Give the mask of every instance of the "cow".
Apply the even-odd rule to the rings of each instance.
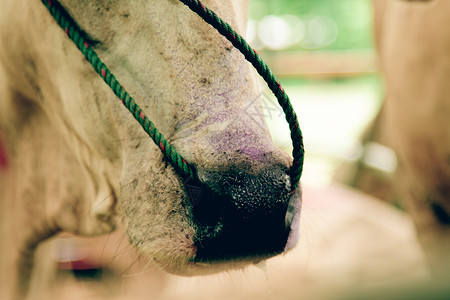
[[[401,1],[375,0],[375,27],[381,68],[386,85],[386,101],[383,109],[384,121],[381,125],[388,134],[399,159],[399,171],[395,182],[399,188],[399,193],[417,228],[418,236],[423,246],[432,270],[437,277],[445,275],[448,281],[448,269],[450,265],[450,182],[450,128],[448,120],[450,113],[450,31],[447,25],[450,8],[450,2],[445,0]]]
[[[177,0],[129,1],[91,1],[59,0],[61,4],[85,34],[89,43],[172,145],[196,170],[201,184],[201,198],[191,199],[188,192],[189,180],[180,176],[91,66],[38,0],[4,0],[0,13],[0,134],[1,138],[0,191],[0,252],[1,299],[22,299],[26,295],[32,276],[34,254],[41,242],[63,231],[81,235],[96,235],[111,232],[119,221],[123,223],[130,243],[141,253],[151,258],[167,272],[184,275],[196,275],[243,267],[287,251],[296,244],[301,203],[301,188],[293,190],[289,174],[292,159],[274,145],[267,129],[245,111],[250,108],[262,114],[255,72],[241,54],[224,38]],[[204,3],[241,33],[245,33],[248,2],[241,0],[209,0]]]

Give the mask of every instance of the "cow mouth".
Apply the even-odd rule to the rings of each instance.
[[[289,251],[293,247],[288,240],[294,240],[294,245],[296,244],[298,230],[283,228],[269,228],[267,220],[264,225],[261,219],[261,223],[256,223],[250,226],[236,226],[233,228],[229,225],[221,223],[216,226],[210,226],[197,229],[197,233],[193,241],[193,255],[187,259],[174,264],[163,261],[155,260],[164,270],[175,275],[186,276],[195,276],[208,275],[230,270],[240,270],[252,265],[256,265],[263,261],[282,253]],[[292,227],[298,226],[298,221],[293,221]]]
[[[170,240],[161,241],[162,249],[151,255],[159,267],[170,273],[183,276],[207,275],[229,270],[242,269],[290,250],[296,243],[298,235],[298,226],[300,217],[301,195],[300,189],[293,194],[289,188],[282,179],[278,187],[285,187],[271,194],[267,193],[262,197],[253,190],[256,184],[247,192],[243,192],[240,187],[235,187],[240,191],[233,192],[233,187],[227,187],[228,194],[225,190],[217,191],[203,185],[201,191],[189,192],[187,188],[196,188],[194,182],[190,181],[185,182],[184,202],[186,206],[186,219],[189,230],[180,232],[175,229],[170,235]],[[228,185],[224,180],[222,186]],[[251,199],[245,195],[253,195]],[[190,199],[195,196],[199,198]]]
[[[196,253],[190,260],[191,263],[210,264],[215,265],[230,262],[238,262],[252,263],[269,258],[291,249],[297,240],[300,209],[300,191],[292,194],[290,187],[281,180],[279,185],[272,191],[263,195],[254,193],[259,189],[254,180],[237,176],[228,174],[228,178],[233,178],[231,181],[249,184],[251,182],[254,186],[229,186],[219,193],[204,185],[201,197],[193,200],[192,211],[195,233],[193,241]],[[222,186],[230,185],[230,179],[222,182]]]
[[[238,222],[233,224],[221,223],[215,226],[205,226],[197,230],[197,234],[194,240],[194,244],[197,250],[192,262],[207,263],[218,263],[237,260],[242,261],[254,261],[271,257],[281,253],[285,250],[288,238],[290,233],[290,229],[284,226],[284,216],[278,216],[281,220],[278,222],[272,218],[262,218],[258,220],[252,219],[251,223],[243,222]],[[274,223],[283,225],[274,225]]]

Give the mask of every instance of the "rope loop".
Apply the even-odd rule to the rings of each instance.
[[[89,44],[84,35],[70,16],[60,4],[55,0],[42,0],[42,1],[56,21],[83,54],[90,63],[94,69],[103,79],[139,123],[160,149],[166,158],[182,176],[187,178],[198,179],[196,169],[182,157],[156,128],[152,121],[145,115],[143,111],[135,101],[128,93],[98,56]],[[216,29],[222,35],[228,39],[236,49],[238,49],[253,66],[265,81],[270,89],[276,97],[285,114],[285,118],[289,125],[291,138],[293,143],[293,162],[289,171],[291,178],[291,183],[292,191],[294,191],[298,185],[303,170],[304,152],[303,139],[296,114],[291,104],[288,96],[278,81],[269,68],[252,47],[248,45],[244,38],[231,28],[229,24],[225,22],[198,0],[179,0],[197,14],[206,22]]]

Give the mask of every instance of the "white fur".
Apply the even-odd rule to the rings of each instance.
[[[195,275],[202,266],[192,266],[189,260],[195,253],[193,242],[194,228],[184,204],[187,198],[180,179],[163,160],[162,154],[55,22],[40,1],[8,0],[2,2],[0,13],[0,129],[9,161],[9,167],[0,171],[0,234],[2,241],[0,262],[2,299],[7,299],[19,290],[27,291],[34,250],[39,242],[59,231],[88,235],[110,232],[119,219],[124,222],[130,242],[172,272]],[[245,160],[249,170],[256,172],[263,167],[261,162],[253,162],[246,156],[235,154],[234,150],[244,143],[271,154],[275,163],[289,165],[288,157],[273,146],[267,130],[259,127],[243,110],[250,105],[257,105],[258,92],[252,68],[232,45],[180,2],[174,0],[98,1],[61,0],[80,27],[100,42],[95,48],[99,55],[159,129],[188,161],[197,167],[202,177],[202,170],[220,171],[229,164]],[[247,2],[242,0],[226,1],[210,0],[204,2],[242,34],[245,30]],[[218,150],[213,140],[219,140],[231,133],[234,139],[223,141],[223,149]]]

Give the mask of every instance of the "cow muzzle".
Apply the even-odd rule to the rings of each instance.
[[[184,184],[192,203],[192,211],[196,234],[194,241],[196,249],[196,255],[192,258],[192,262],[209,263],[226,263],[232,261],[241,261],[256,262],[281,253],[293,247],[297,239],[301,197],[300,188],[296,193],[291,190],[290,178],[285,167],[272,168],[253,174],[241,171],[215,172],[203,172],[200,177],[203,183],[188,181]]]

